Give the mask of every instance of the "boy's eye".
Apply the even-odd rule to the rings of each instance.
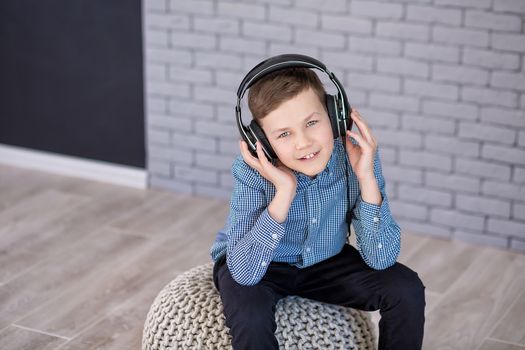
[[[278,138],[283,138],[289,135],[289,132],[287,131],[284,132],[278,135]]]
[[[308,122],[307,125],[307,126],[311,126],[316,124],[317,122],[318,124],[318,120],[312,120]]]

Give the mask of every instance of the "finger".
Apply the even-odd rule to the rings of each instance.
[[[363,120],[359,113],[356,110],[355,114],[354,111],[351,115],[363,137],[365,137],[369,143],[373,143],[375,142],[370,128],[367,123]]]
[[[256,144],[256,149],[259,161],[261,164],[264,169],[270,165],[273,166],[269,161],[264,152],[262,149],[262,146],[260,142],[258,141]]]
[[[257,159],[251,153],[248,148],[248,146],[246,142],[242,140],[241,139],[240,144],[241,154],[243,158],[244,161],[253,168],[257,169],[257,171],[260,167],[260,165]]]
[[[358,133],[354,132],[348,130],[347,133],[348,136],[350,136],[355,139],[362,148],[369,148],[370,146],[366,140],[360,135]]]

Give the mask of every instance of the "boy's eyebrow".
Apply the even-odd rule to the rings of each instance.
[[[271,134],[273,134],[277,132],[281,132],[286,130],[290,127],[285,127],[277,129],[276,129],[272,131],[271,130]],[[318,112],[314,112],[312,113],[303,119],[303,122],[306,121],[311,118],[316,114],[318,114]]]

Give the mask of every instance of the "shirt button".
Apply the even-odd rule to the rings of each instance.
[[[373,218],[374,223],[375,222],[378,222],[379,220],[379,219],[377,216]]]
[[[378,245],[379,250],[380,249],[382,248],[382,244],[380,242]]]
[[[331,172],[330,171],[329,176],[332,176],[334,174]]]
[[[261,264],[261,266],[264,266],[262,267],[266,266],[266,262],[264,261],[262,261]]]
[[[272,233],[272,238],[275,239],[279,238],[278,237],[278,235],[274,233],[273,235]]]
[[[316,218],[312,218],[311,221],[314,225],[317,221]]]
[[[308,246],[306,249],[306,252],[310,252],[311,250],[310,246],[309,248]]]

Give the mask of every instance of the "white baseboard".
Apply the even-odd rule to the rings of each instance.
[[[144,169],[105,162],[75,157],[48,152],[40,151],[8,145],[0,144],[0,163],[8,165],[55,173],[62,175],[78,177],[86,179],[100,181],[143,189],[147,188],[147,173]]]

